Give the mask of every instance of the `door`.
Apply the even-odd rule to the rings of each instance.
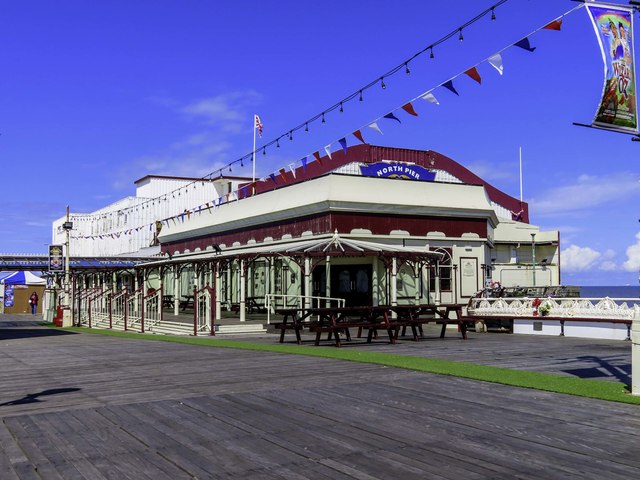
[[[372,305],[372,265],[331,265],[331,297],[344,298],[346,301],[346,306],[367,306]]]

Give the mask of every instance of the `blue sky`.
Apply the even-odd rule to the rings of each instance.
[[[202,176],[216,170],[252,150],[252,113],[260,114],[265,127],[263,143],[277,138],[375,79],[496,2],[461,0],[455,3],[428,1],[237,1],[233,2],[160,0],[58,1],[5,2],[0,20],[0,151],[4,205],[0,226],[0,251],[6,253],[44,253],[51,238],[51,221],[63,215],[67,203],[76,212],[89,212],[134,192],[133,181],[147,174]],[[561,231],[564,284],[637,285],[640,266],[640,143],[630,141],[630,136],[573,126],[572,122],[591,123],[602,88],[602,60],[588,15],[583,8],[565,17],[561,32],[543,30],[529,37],[534,53],[513,46],[502,53],[505,75],[501,76],[486,62],[478,64],[482,85],[465,76],[454,79],[459,97],[439,87],[434,92],[441,105],[416,102],[417,118],[400,112],[402,123],[380,121],[384,136],[365,128],[365,139],[372,144],[435,150],[454,159],[506,192],[518,196],[518,147],[523,148],[524,198],[530,203],[532,223]],[[330,112],[324,126],[317,122],[258,157],[257,172],[262,177],[336,140],[475,65],[578,5],[568,0],[510,0],[495,10],[496,21],[486,17],[463,31],[463,42],[456,36],[434,49],[435,59],[423,54],[409,63],[410,76],[402,71],[385,80],[386,90],[377,86],[364,92],[364,100],[345,103],[343,113]],[[250,165],[232,172],[251,176]]]

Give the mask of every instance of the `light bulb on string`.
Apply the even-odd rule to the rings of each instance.
[[[321,123],[324,124],[326,123],[325,119],[325,115],[323,111],[322,115],[322,119]]]
[[[435,56],[433,52],[433,47],[430,47],[430,58],[433,59],[435,58]]]
[[[384,82],[384,77],[381,77],[380,79],[381,83],[381,87],[382,89],[386,89],[386,84]]]
[[[277,139],[276,142],[276,147],[279,148],[280,148],[279,141],[279,139]]]
[[[309,131],[308,127],[308,123],[305,123],[305,132],[308,132]]]
[[[289,139],[291,142],[293,138],[292,135],[292,131],[289,131]]]
[[[495,9],[493,8],[491,8],[491,20],[494,21],[496,20]]]
[[[341,103],[340,101],[340,108],[339,110],[341,113],[344,112],[343,105],[342,101]]]
[[[359,93],[359,101],[361,101],[362,103],[363,99],[362,90],[360,90]]]
[[[460,28],[459,31],[459,40],[462,42],[464,39],[462,32],[462,28]]]
[[[263,147],[263,156],[266,155],[266,147]]]
[[[408,62],[406,62],[405,65],[405,73],[408,75],[410,75],[410,70],[408,66]]]

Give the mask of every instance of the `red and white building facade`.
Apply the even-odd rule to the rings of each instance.
[[[189,216],[188,220],[165,222],[158,236],[163,259],[148,266],[163,267],[157,279],[167,291],[208,285],[215,289],[218,309],[237,308],[242,320],[246,310],[269,294],[286,298],[302,298],[307,305],[315,297],[344,298],[348,305],[372,305],[414,303],[464,303],[485,285],[499,281],[503,286],[528,285],[556,285],[560,284],[559,231],[543,231],[529,223],[528,205],[494,187],[455,161],[436,152],[365,145],[359,145],[313,161],[292,171],[282,171],[258,182],[238,183],[237,193],[220,205]]]

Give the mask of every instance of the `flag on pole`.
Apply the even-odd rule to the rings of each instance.
[[[259,116],[256,114],[255,116],[254,114],[255,123],[255,127],[257,130],[259,137],[262,138],[263,129],[263,125],[261,121]]]

